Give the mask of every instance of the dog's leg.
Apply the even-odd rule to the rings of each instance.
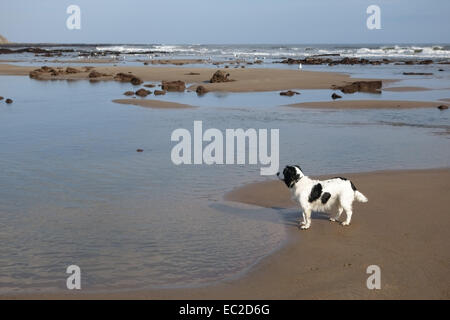
[[[346,219],[345,221],[341,223],[341,225],[346,226],[350,224],[352,216],[352,205],[350,204],[345,206],[344,209],[346,213]]]
[[[331,216],[330,221],[334,222],[338,221],[343,211],[343,210],[342,206],[339,206],[338,211],[335,217],[334,218],[332,217]]]
[[[304,211],[304,215],[306,219],[305,220],[305,224],[301,226],[301,229],[309,229],[311,224],[311,209],[305,209]]]
[[[304,226],[306,223],[306,218],[304,210],[302,210],[302,217],[303,219],[300,223],[301,226]]]

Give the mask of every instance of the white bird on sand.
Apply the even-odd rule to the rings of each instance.
[[[298,69],[301,70],[302,68],[302,64],[300,62]]]

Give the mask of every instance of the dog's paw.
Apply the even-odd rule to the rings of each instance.
[[[300,229],[305,230],[309,229],[310,227],[311,226],[305,224],[301,226]]]
[[[338,221],[334,218],[329,218],[329,221],[334,222]]]
[[[350,222],[345,221],[341,223],[342,226],[346,226],[350,225]]]

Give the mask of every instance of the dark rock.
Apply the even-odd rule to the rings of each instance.
[[[162,81],[161,88],[166,91],[173,92],[184,92],[185,90],[185,83],[182,81],[178,80],[176,81]]]
[[[151,88],[155,87],[155,85],[153,84],[145,84],[144,87]]]
[[[437,70],[441,72],[445,70],[442,69]]]
[[[4,99],[1,95],[0,97],[0,101]]]
[[[80,71],[76,69],[71,67],[67,67],[65,71],[66,73],[71,74],[77,73]]]
[[[129,96],[133,96],[135,93],[132,91],[126,91],[124,94],[124,95]]]
[[[291,97],[291,96],[300,94],[299,92],[288,90],[289,91],[280,92],[280,95],[283,96],[287,96]]]
[[[155,97],[157,95],[165,95],[166,93],[166,91],[162,90],[155,90],[154,93]]]
[[[142,88],[138,90],[135,93],[137,96],[144,97],[150,94],[151,92],[145,89]]]
[[[140,153],[144,151],[143,149],[138,149],[135,151]]]
[[[335,87],[335,89],[337,89],[342,90],[340,91],[347,94],[349,93],[362,92],[377,93],[381,93],[382,81],[380,80],[375,80],[373,81],[359,81],[339,87]]]
[[[441,105],[437,107],[439,110],[447,110],[449,107],[445,105]]]
[[[140,79],[136,77],[134,77],[130,80],[131,84],[135,85],[139,85],[143,83],[144,82]]]
[[[134,78],[136,78],[133,74],[119,73],[118,73],[114,76],[114,80],[122,82],[132,82],[130,81]]]
[[[229,77],[229,73],[225,73],[224,71],[218,70],[213,75],[210,80],[210,83],[219,83],[231,81],[227,78]]]
[[[433,73],[425,73],[409,72],[403,72],[403,75],[433,75]]]
[[[185,75],[200,75],[200,73],[192,72],[188,72],[190,73],[186,73]]]
[[[199,85],[196,89],[196,93],[199,95],[203,95],[207,93],[208,92],[205,87],[200,85],[200,87]]]
[[[30,72],[29,75],[30,78],[38,79],[40,75],[44,74],[49,74],[53,76],[55,76],[59,74],[61,72],[51,67],[45,66],[44,66],[39,69],[36,69]]]
[[[334,92],[331,96],[333,100],[342,98],[343,97],[335,93]]]
[[[10,104],[14,101],[13,100],[8,98],[9,99],[7,99],[4,101],[8,104]]]
[[[92,79],[93,78],[97,78],[102,77],[107,75],[94,70],[90,72],[88,76],[88,77]]]

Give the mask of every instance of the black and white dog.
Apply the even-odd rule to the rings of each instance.
[[[304,175],[300,167],[296,166],[286,166],[283,172],[283,177],[280,177],[280,172],[276,175],[284,182],[291,192],[291,197],[301,208],[303,212],[303,221],[301,224],[301,229],[308,229],[311,224],[311,211],[324,212],[328,212],[336,205],[338,212],[335,217],[329,219],[332,221],[337,221],[345,209],[346,219],[341,223],[344,227],[350,224],[352,215],[352,205],[354,200],[361,202],[367,202],[368,200],[362,193],[358,191],[353,183],[346,178],[338,177],[332,179],[320,181],[311,179]]]

